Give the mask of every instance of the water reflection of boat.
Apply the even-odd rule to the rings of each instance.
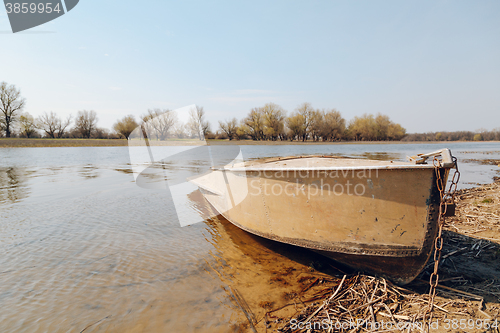
[[[221,288],[226,294],[226,298],[219,298],[224,308],[228,307],[232,312],[231,316],[235,326],[230,330],[236,332],[254,332],[249,325],[254,325],[257,332],[265,332],[265,321],[260,321],[270,310],[284,307],[288,304],[297,296],[304,297],[300,292],[316,278],[330,275],[341,272],[327,258],[294,246],[266,239],[244,231],[228,221],[224,217],[215,215],[212,208],[206,201],[199,191],[194,191],[188,195],[190,205],[206,218],[205,222],[206,240],[214,247],[208,251],[209,256],[206,260],[208,274],[221,283]],[[296,307],[292,306],[282,311],[290,316],[294,313]]]
[[[454,166],[450,151],[444,150],[425,155],[417,162],[401,162],[340,158],[325,156],[288,157],[246,162],[215,168],[209,173],[191,180],[198,185],[205,197],[217,211],[233,224],[244,230],[266,238],[311,249],[356,269],[388,277],[401,284],[410,282],[421,272],[430,257],[437,231],[437,221],[440,196],[437,188],[435,166],[424,162],[426,157],[437,156],[441,162],[437,170],[444,180],[448,177],[449,169]]]

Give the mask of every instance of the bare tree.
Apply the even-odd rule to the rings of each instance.
[[[26,102],[25,98],[22,98],[20,94],[20,90],[16,89],[14,85],[9,85],[5,82],[0,82],[0,113],[1,111],[0,125],[6,133],[6,137],[11,137],[11,126],[17,119],[17,114],[22,111],[24,107]]]
[[[57,129],[57,136],[58,138],[62,138],[68,127],[71,122],[71,115],[69,115],[65,120],[61,120]]]
[[[500,128],[496,128],[491,131],[492,135],[492,140],[500,141]]]
[[[196,111],[192,109],[190,111],[190,117],[189,121],[187,125],[190,131],[193,136],[198,136],[199,140],[204,140],[208,132],[210,132],[210,126],[209,122],[205,120],[205,112],[202,107],[197,106]]]
[[[128,115],[123,118],[115,123],[113,127],[114,130],[120,135],[124,137],[128,140],[130,135],[134,130],[136,128],[139,126],[135,119],[133,115]]]
[[[187,125],[179,121],[180,122],[176,122],[170,131],[172,136],[177,139],[183,139],[188,137],[189,135],[189,129]]]
[[[35,119],[28,113],[23,113],[19,118],[19,123],[20,127],[21,135],[25,136],[28,138],[32,137],[36,132],[37,125],[36,127]]]
[[[50,115],[46,112],[37,118],[37,126],[44,131],[45,131],[46,135],[52,138],[55,138],[57,127],[58,118],[57,117],[55,113],[51,112],[50,111]]]
[[[67,129],[71,123],[71,120],[72,116],[70,115],[64,120],[60,119],[60,122],[58,123],[57,132],[57,136],[58,138],[62,138]]]
[[[71,122],[71,115],[65,120],[63,120],[57,116],[54,112],[50,112],[50,115],[46,112],[37,118],[37,124],[38,128],[42,129],[49,137],[54,138],[61,138],[64,134]]]
[[[97,127],[93,133],[92,136],[93,138],[102,139],[108,139],[110,138],[110,134],[109,130],[105,128],[101,128]]]
[[[83,109],[82,111],[78,111],[77,116],[75,122],[75,129],[82,137],[86,138],[90,138],[97,128],[97,123],[98,119],[96,115],[96,112],[92,110],[88,111]]]
[[[156,108],[154,109],[148,109],[147,113],[144,115],[142,117],[143,124],[142,125],[148,136],[149,137],[155,136],[157,140],[166,140],[170,130],[172,129],[177,122],[177,117],[175,112],[167,109],[162,109]]]
[[[229,140],[231,140],[236,137],[237,137],[238,123],[237,119],[235,118],[234,118],[230,120],[226,120],[225,122],[219,121],[219,125],[221,130],[228,136]]]

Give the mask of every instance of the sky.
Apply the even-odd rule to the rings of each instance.
[[[53,21],[26,31],[12,34],[6,11],[0,12],[0,79],[19,88],[27,102],[25,111],[35,116],[52,111],[63,118],[80,110],[95,110],[99,119],[98,126],[110,129],[117,120],[132,113],[137,118],[151,108],[174,109],[193,104],[203,106],[213,130],[218,129],[218,121],[245,117],[252,108],[273,102],[291,113],[302,103],[309,102],[316,109],[337,109],[347,121],[359,115],[383,113],[406,128],[407,132],[452,131],[500,128],[500,1],[389,1],[173,1],[81,0],[74,9]]]

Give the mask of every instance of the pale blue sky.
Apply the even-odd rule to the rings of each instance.
[[[97,112],[100,126],[110,128],[117,119],[129,114],[140,115],[150,108],[176,108],[191,104],[203,105],[214,130],[218,128],[217,121],[236,117],[240,120],[254,107],[273,101],[291,112],[302,102],[309,102],[316,108],[337,108],[347,120],[365,113],[383,112],[412,132],[500,128],[500,1],[180,1],[130,1],[82,0],[72,11],[51,22],[22,33],[12,34],[6,13],[0,13],[0,80],[16,85],[27,100],[26,111],[36,116],[45,111],[53,111],[61,115],[76,114],[77,110],[92,109]]]

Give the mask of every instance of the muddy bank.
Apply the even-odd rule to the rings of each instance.
[[[420,331],[425,320],[428,306],[429,278],[433,268],[432,259],[426,268],[414,282],[403,287],[396,286],[384,279],[355,273],[332,262],[320,262],[295,270],[279,269],[272,272],[269,282],[275,291],[274,295],[282,294],[278,301],[273,295],[248,302],[240,294],[235,299],[235,303],[247,317],[236,331],[263,332],[341,332],[383,331],[392,328],[397,331],[412,324],[410,331]],[[493,183],[471,189],[459,190],[456,195],[457,203],[456,217],[447,218],[444,234],[444,244],[433,316],[433,332],[462,331],[498,332],[496,325],[500,318],[500,180]]]

